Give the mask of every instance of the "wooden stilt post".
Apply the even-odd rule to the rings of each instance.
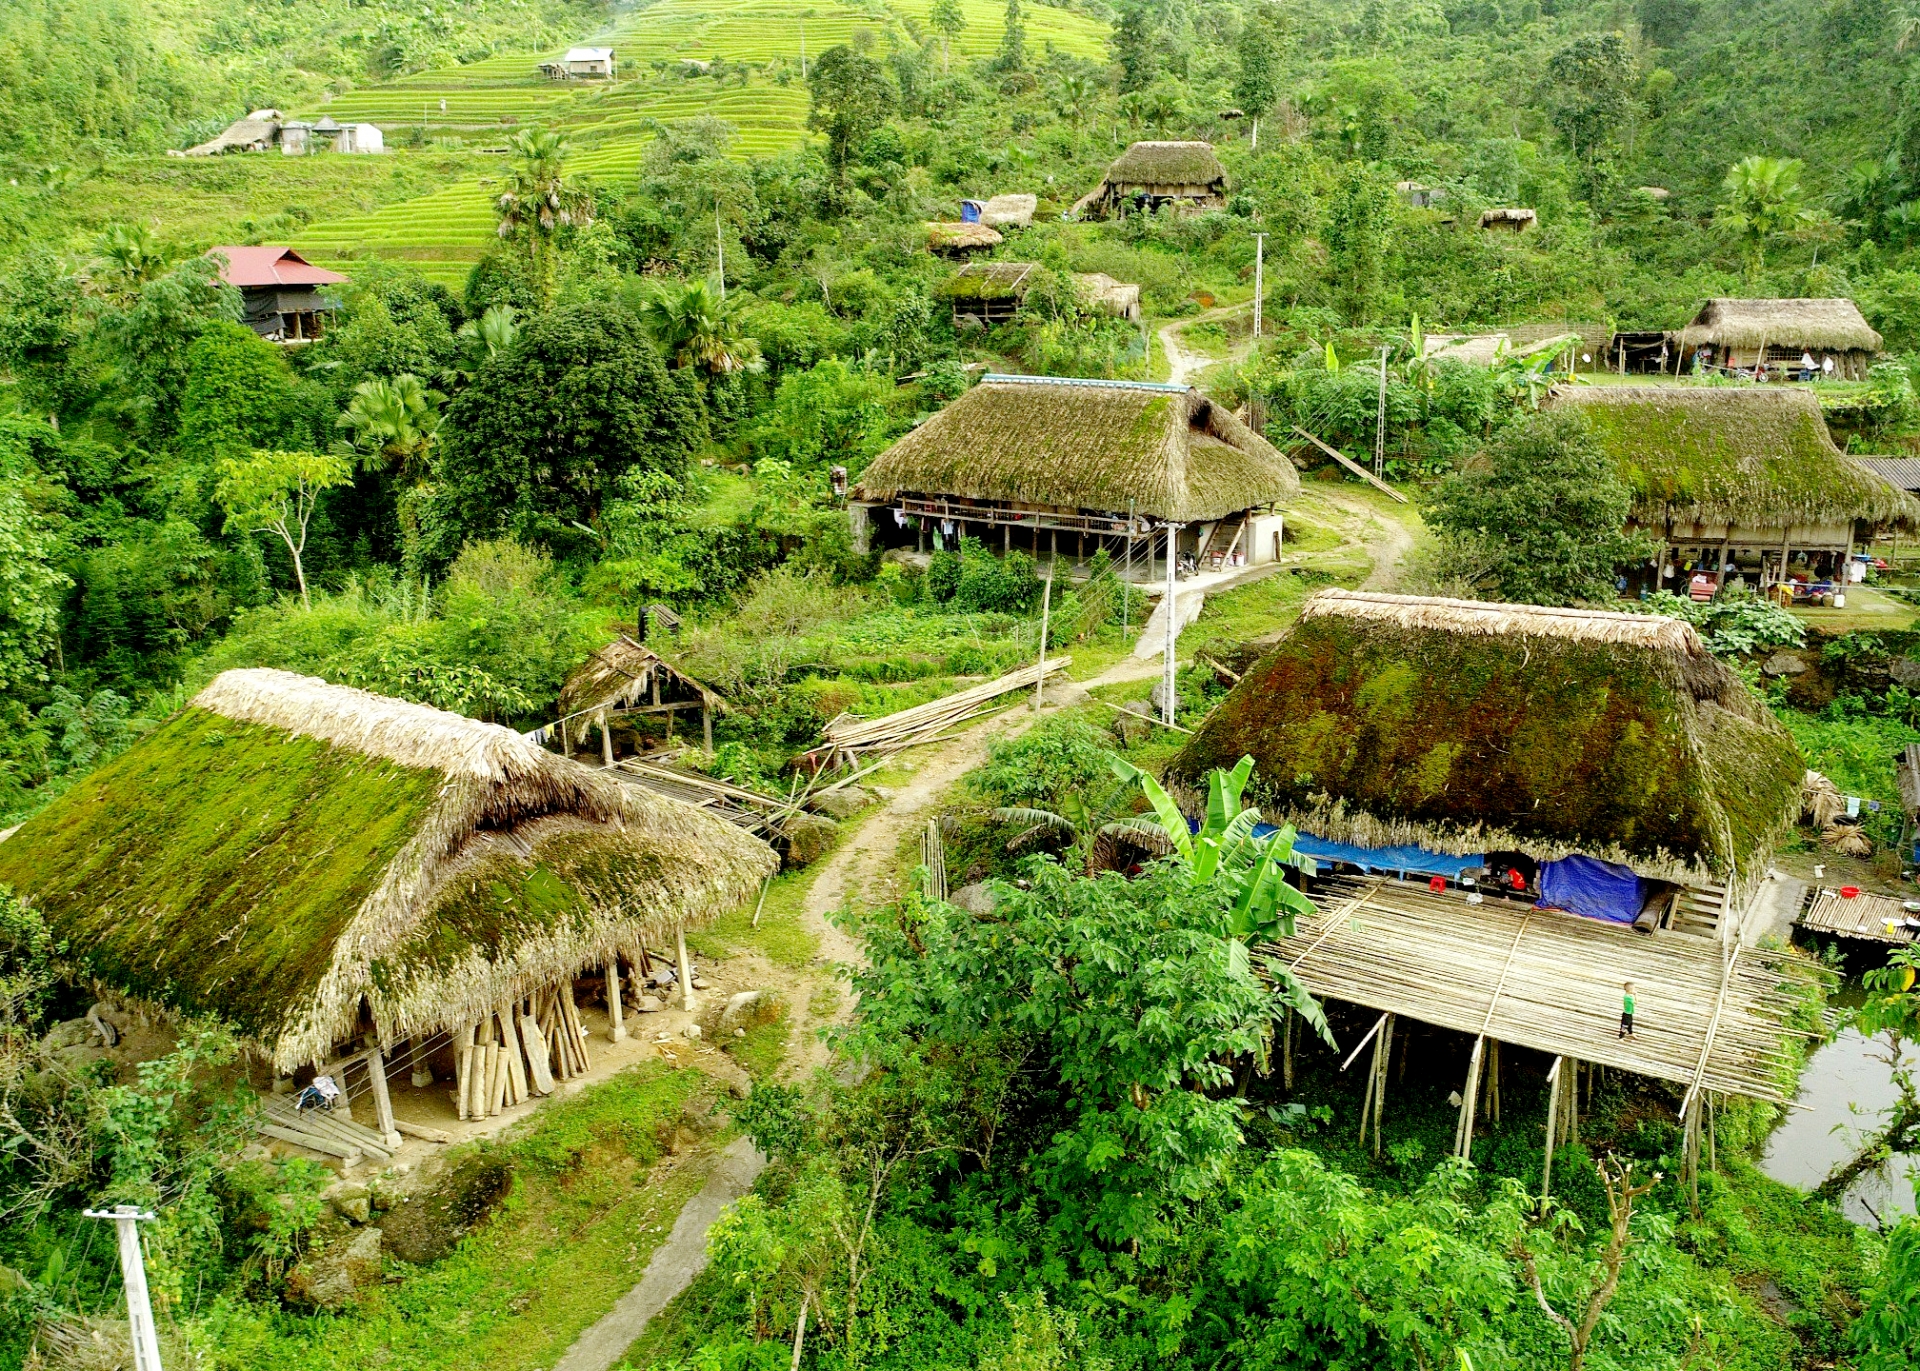
[[[1580,1114],[1579,1083],[1581,1064],[1578,1059],[1570,1059],[1569,1064],[1571,1076],[1567,1083],[1567,1105],[1566,1110],[1567,1142],[1576,1144],[1579,1140],[1579,1118]]]
[[[1391,1062],[1392,1042],[1397,1017],[1390,1014],[1387,1018],[1379,1039],[1375,1076],[1375,1095],[1373,1109],[1373,1132],[1372,1153],[1378,1159],[1382,1148],[1382,1120],[1389,1068]]]
[[[614,757],[608,720],[606,711],[602,710],[597,717],[597,721],[601,736],[603,760],[604,765],[609,768],[613,765]]]
[[[1295,1011],[1289,1007],[1285,1012],[1283,1031],[1283,1054],[1282,1065],[1283,1087],[1290,1092],[1293,1087],[1293,1046]]]
[[[683,923],[676,923],[675,928],[675,950],[677,962],[677,972],[681,984],[683,1008],[689,1013],[698,1013],[698,1003],[693,981],[693,975],[689,956],[686,947]]]
[[[1697,1090],[1690,1092],[1686,1114],[1683,1123],[1683,1168],[1692,1214],[1697,1219],[1700,1215],[1699,1190],[1699,1172],[1702,1092]]]
[[[1561,1090],[1561,1076],[1565,1063],[1565,1057],[1556,1057],[1547,1077],[1548,1089],[1548,1099],[1545,1132],[1541,1200],[1543,1207],[1549,1198],[1553,1157],[1557,1145],[1558,1107]]]
[[[627,1036],[625,1026],[618,963],[618,953],[609,956],[605,970],[607,999],[609,1018],[609,1041],[616,1043],[624,1041]]]
[[[511,1101],[516,1104],[528,1098],[530,1093],[522,1043],[513,1006],[503,1002],[495,1009],[507,1055]]]
[[[410,1084],[416,1089],[427,1088],[433,1084],[433,1075],[427,1059],[426,1046],[427,1034],[422,1033],[413,1035],[409,1041]]]
[[[1480,1036],[1475,1039],[1470,1059],[1468,1076],[1462,1098],[1456,1141],[1455,1154],[1463,1159],[1469,1159],[1474,1126],[1475,1108],[1479,1087],[1486,1037]]]
[[[713,737],[712,712],[711,706],[703,703],[701,711],[703,730],[703,749],[710,754],[714,750]]]
[[[368,1053],[366,1058],[375,1115],[375,1128],[382,1134],[388,1148],[399,1148],[401,1141],[400,1134],[395,1126],[386,1073],[384,1057],[377,1043]]]

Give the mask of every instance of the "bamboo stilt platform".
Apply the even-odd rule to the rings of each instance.
[[[1382,879],[1330,881],[1314,894],[1322,913],[1299,922],[1295,935],[1264,948],[1293,970],[1316,997],[1340,1000],[1461,1032],[1715,1092],[1785,1103],[1779,1083],[1794,1000],[1783,987],[1782,954],[1741,947],[1728,970],[1726,949],[1718,942],[1668,931],[1649,936],[1626,927],[1494,901],[1469,906],[1458,891],[1438,896],[1422,886]],[[1634,982],[1637,1005],[1634,1039],[1618,1038],[1623,982]]]
[[[1914,931],[1906,925],[1915,916],[1907,912],[1902,901],[1888,897],[1863,893],[1851,899],[1842,898],[1835,888],[1819,888],[1814,891],[1805,910],[1795,922],[1801,928],[1830,935],[1904,946],[1914,941]]]

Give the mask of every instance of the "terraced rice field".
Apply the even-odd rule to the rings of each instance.
[[[573,168],[605,182],[633,175],[639,166],[650,120],[672,125],[704,114],[726,119],[740,131],[733,152],[741,158],[776,155],[806,138],[807,91],[796,70],[803,49],[810,57],[866,28],[879,41],[888,28],[910,18],[923,27],[933,0],[894,0],[870,10],[831,0],[662,0],[622,14],[609,29],[580,41],[616,48],[622,75],[617,82],[552,82],[540,76],[537,66],[560,52],[504,55],[452,69],[426,72],[342,95],[302,116],[379,124],[392,144],[422,128],[431,136],[460,138],[477,148],[503,145],[515,128],[530,125],[565,127],[573,137]],[[367,214],[311,225],[295,244],[321,261],[338,264],[373,254],[410,261],[431,277],[457,288],[495,235],[491,185],[498,163],[476,155],[472,177],[425,196]],[[1037,52],[1048,42],[1074,55],[1096,58],[1105,53],[1106,26],[1083,15],[1032,3],[1025,10],[1029,47]],[[954,42],[955,56],[978,56],[997,49],[1003,29],[1003,0],[961,0],[968,26]],[[675,70],[683,59],[720,60],[760,67],[745,86],[682,77]]]

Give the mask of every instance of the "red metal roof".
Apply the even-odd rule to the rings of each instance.
[[[310,264],[289,246],[215,246],[208,253],[224,256],[228,262],[220,274],[223,281],[236,287],[315,286],[346,283],[348,277]]]

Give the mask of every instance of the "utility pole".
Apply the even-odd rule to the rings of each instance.
[[[1166,616],[1164,649],[1162,721],[1171,726],[1175,721],[1177,606],[1176,572],[1177,568],[1177,540],[1181,525],[1170,523],[1166,527],[1167,549],[1166,586],[1164,608]]]
[[[1262,336],[1264,283],[1263,282],[1263,257],[1265,232],[1254,234],[1256,241],[1256,285],[1254,298],[1253,323],[1253,336],[1256,341]]]
[[[803,81],[807,80],[808,72],[804,23],[807,12],[803,12],[799,18],[799,47]]]
[[[110,1211],[83,1210],[84,1217],[113,1220],[116,1226],[120,1261],[127,1301],[135,1371],[163,1371],[145,1275],[137,1222],[155,1220],[155,1214],[121,1204]]]
[[[1379,362],[1380,373],[1379,382],[1374,469],[1375,476],[1384,478],[1384,459],[1388,346],[1382,344]]]
[[[723,304],[727,296],[724,276],[724,241],[721,223],[721,205],[718,197],[716,197],[715,213],[716,227],[716,244],[718,264],[719,288],[720,298]]]
[[[1031,707],[1036,712],[1040,710],[1043,704],[1044,681],[1047,673],[1047,653],[1050,618],[1051,589],[1054,575],[1054,563],[1050,558],[1043,594],[1043,610],[1034,698]]]

